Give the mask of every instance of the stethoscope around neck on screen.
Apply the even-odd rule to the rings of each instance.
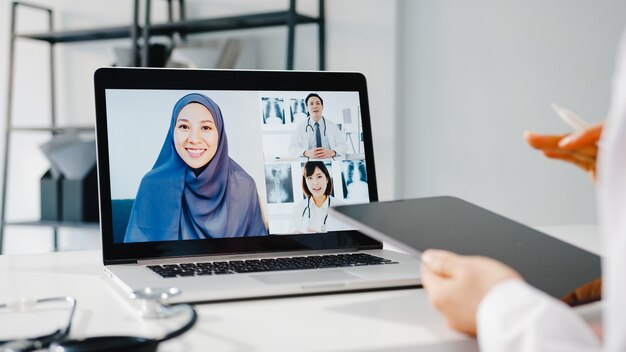
[[[308,220],[310,224],[311,218],[311,211],[310,202],[312,197],[308,197],[307,200],[307,204],[302,213],[301,218],[304,219],[305,213],[308,213]],[[331,200],[330,196],[327,196],[328,206],[326,209],[326,213],[320,229],[323,233],[325,231],[327,219],[328,219],[328,209],[329,209],[331,204]]]
[[[305,127],[305,133],[308,133],[308,129],[310,128],[312,132],[316,132],[315,131],[314,127],[310,124],[311,119],[310,115],[307,119],[307,124]],[[321,119],[323,123],[324,126],[323,135],[326,136],[326,129],[327,125],[324,117],[322,115]]]

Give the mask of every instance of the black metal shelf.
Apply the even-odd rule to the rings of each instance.
[[[5,224],[7,226],[22,226],[45,227],[53,227],[57,228],[62,227],[70,228],[74,228],[95,229],[93,230],[99,229],[99,222],[88,222],[66,221],[60,221],[38,220],[33,220],[31,221],[6,221]]]
[[[95,132],[95,126],[54,126],[56,127],[48,126],[30,126],[28,127],[11,127],[9,131],[20,132],[51,132],[56,134],[63,133],[88,132]]]
[[[50,32],[26,34],[17,34],[17,38],[25,38],[43,41],[53,44],[56,43],[63,43],[87,41],[113,39],[130,38],[132,31],[132,26],[121,26],[119,27],[113,27],[94,29]]]
[[[151,36],[168,36],[175,33],[188,34],[212,32],[289,25],[289,11],[273,12],[217,18],[188,20],[157,24],[151,24],[149,28]],[[120,26],[103,28],[26,34],[18,34],[17,37],[43,41],[53,44],[62,43],[128,38],[132,36],[132,26]],[[319,18],[296,14],[295,19],[295,24],[319,23]],[[138,27],[139,32],[143,31],[143,27]]]
[[[179,20],[173,20],[172,0],[168,0],[168,23],[151,24],[151,0],[144,0],[145,21],[139,26],[139,0],[133,0],[133,16],[130,25],[63,31],[55,31],[53,24],[53,10],[47,7],[18,1],[12,1],[9,52],[9,67],[6,114],[2,178],[2,188],[0,196],[0,254],[2,254],[4,231],[5,225],[54,227],[54,249],[58,249],[57,227],[97,227],[97,223],[85,223],[42,221],[26,221],[14,222],[6,221],[7,170],[9,163],[9,142],[12,132],[48,132],[54,134],[73,132],[92,132],[96,129],[92,126],[57,126],[55,110],[55,69],[53,44],[130,38],[131,42],[135,66],[150,66],[149,57],[150,38],[156,36],[171,36],[177,32],[183,39],[190,34],[281,26],[287,26],[287,48],[286,69],[294,69],[295,27],[300,24],[317,24],[318,32],[319,70],[325,70],[325,0],[318,0],[318,16],[314,17],[300,14],[296,11],[296,0],[288,0],[288,10],[216,18],[194,19],[189,20],[185,16],[185,0],[179,0]],[[42,41],[49,44],[49,53],[51,112],[51,126],[28,126],[17,127],[12,124],[12,108],[13,80],[15,57],[15,44],[17,39],[22,39]],[[38,33],[22,33],[17,30],[17,7],[31,8],[48,14],[48,32]],[[139,53],[140,46],[143,52]]]

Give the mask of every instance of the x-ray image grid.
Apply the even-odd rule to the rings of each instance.
[[[292,123],[297,123],[307,118],[307,110],[304,99],[290,98],[290,118]]]
[[[284,203],[294,203],[294,198],[292,184],[291,164],[287,163],[272,163],[265,165],[265,176],[267,192],[267,201],[269,204]]]
[[[369,199],[368,182],[365,161],[363,160],[344,160],[342,163],[342,183],[344,195],[344,198],[353,201],[368,201]]]
[[[261,97],[262,113],[262,120],[263,124],[270,125],[284,125],[285,123],[284,98]]]

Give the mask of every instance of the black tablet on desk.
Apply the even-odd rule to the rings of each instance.
[[[528,283],[556,298],[560,298],[580,286],[601,276],[600,257],[519,223],[458,198],[450,197],[425,198],[333,207],[333,211],[337,217],[356,226],[364,233],[381,239],[381,234],[419,251],[433,248],[449,250],[466,255],[481,255],[494,258],[507,264],[519,272]]]

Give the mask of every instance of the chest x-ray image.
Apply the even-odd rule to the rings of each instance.
[[[285,124],[284,99],[280,98],[263,97],[261,98],[262,108],[262,118],[263,124],[270,125]]]
[[[267,193],[267,201],[269,204],[284,203],[290,203],[294,202],[294,197],[293,193],[292,180],[291,165],[288,163],[272,163],[265,165],[265,174]]]
[[[304,99],[299,99],[291,98],[290,101],[290,117],[292,123],[297,123],[307,118],[307,112],[305,103]]]
[[[356,201],[367,201],[369,198],[368,184],[365,160],[344,160],[342,163],[342,179],[344,195],[344,198]]]

